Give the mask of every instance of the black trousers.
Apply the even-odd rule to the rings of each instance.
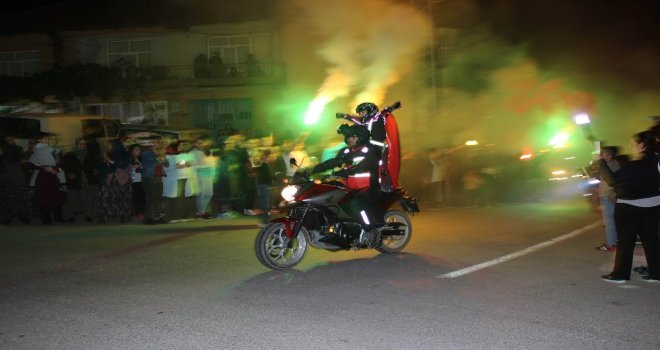
[[[614,215],[618,238],[617,248],[615,258],[615,262],[612,275],[620,278],[629,279],[631,273],[634,249],[636,242],[636,238],[639,234],[644,249],[650,275],[656,278],[660,278],[660,239],[658,236],[658,227],[660,215],[660,206],[652,207],[639,207],[621,203],[616,203]]]
[[[347,203],[343,205],[344,209],[359,223],[365,231],[381,226],[384,222],[384,217],[385,211],[380,203],[381,195],[378,191],[371,191],[367,190],[355,194]]]
[[[145,196],[144,209],[145,219],[150,220],[156,220],[161,218],[161,212],[163,208],[163,191],[162,178],[158,177],[142,177],[142,184]]]

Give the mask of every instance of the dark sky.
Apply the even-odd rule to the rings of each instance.
[[[577,80],[582,79],[620,87],[624,89],[634,87],[660,89],[660,44],[660,0],[430,0],[437,24],[471,29],[478,28],[488,28],[492,34],[513,45],[526,45],[529,55],[544,68],[571,74]],[[3,4],[2,13],[19,12],[37,8],[45,9],[32,25],[49,21],[46,14],[56,8],[66,8],[68,14],[73,9],[83,8],[82,4],[101,5],[108,9],[120,6],[128,6],[150,12],[125,21],[136,21],[147,18],[157,22],[159,14],[171,19],[167,8],[174,8],[181,19],[187,11],[190,18],[201,16],[200,6],[211,6],[215,13],[229,13],[223,8],[236,7],[234,2],[202,0],[24,0]],[[113,21],[117,16],[105,16],[94,12],[93,7],[73,18],[75,22],[87,20],[94,24],[103,21]],[[412,3],[423,9],[428,5],[427,0],[396,0],[401,2]],[[241,4],[265,2],[270,4],[273,0],[243,0]],[[18,25],[31,25],[22,17]],[[16,28],[16,25],[4,24],[3,29]],[[57,24],[66,20],[66,15],[57,19]],[[151,10],[156,3],[163,4],[156,10]],[[185,11],[182,7],[188,7],[195,10]],[[363,14],[372,17],[378,14]],[[278,0],[279,4],[289,0]]]
[[[591,80],[595,79],[607,84],[621,83],[621,86],[640,86],[660,89],[660,63],[660,0],[633,0],[623,1],[601,0],[477,0],[479,19],[490,26],[495,33],[512,43],[525,43],[529,45],[529,54],[544,66],[574,73],[577,77]]]

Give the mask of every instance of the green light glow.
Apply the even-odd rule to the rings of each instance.
[[[568,134],[564,132],[560,132],[552,137],[549,142],[550,145],[556,148],[563,147],[567,142],[569,138]]]
[[[316,97],[309,105],[305,113],[304,118],[304,125],[312,125],[318,123],[320,119],[322,113],[326,105],[330,101],[324,97]]]

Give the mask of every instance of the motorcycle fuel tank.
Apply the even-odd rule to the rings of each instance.
[[[315,205],[326,206],[334,204],[338,204],[342,199],[348,195],[348,192],[345,190],[336,186],[329,185],[323,184],[315,184],[315,185],[303,193],[298,200],[309,203]]]

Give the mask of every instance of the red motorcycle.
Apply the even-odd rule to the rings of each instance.
[[[414,213],[419,211],[416,199],[407,195],[403,188],[389,193],[382,193],[380,212],[384,212],[384,224],[376,228],[375,234],[367,234],[357,221],[351,217],[345,209],[346,205],[356,193],[346,188],[341,181],[331,177],[321,180],[312,180],[307,172],[297,171],[281,193],[288,212],[286,216],[270,220],[268,224],[258,232],[255,242],[255,251],[260,263],[272,269],[283,270],[291,268],[301,261],[309,245],[316,248],[334,251],[340,250],[375,249],[382,253],[390,254],[399,252],[406,247],[412,236],[412,224],[406,213]],[[398,201],[403,210],[390,208]]]

